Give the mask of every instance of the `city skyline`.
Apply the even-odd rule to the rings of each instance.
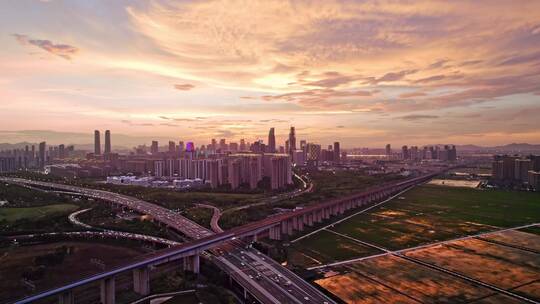
[[[188,138],[196,143],[211,138],[264,139],[270,127],[276,127],[276,141],[281,142],[291,124],[298,129],[297,137],[324,143],[341,142],[343,147],[382,147],[389,142],[396,146],[413,142],[419,145],[440,143],[498,145],[514,142],[540,143],[540,130],[536,120],[540,111],[540,81],[537,69],[540,58],[540,3],[531,1],[493,2],[488,6],[477,2],[436,3],[417,1],[410,5],[390,1],[379,5],[369,1],[362,3],[343,1],[306,2],[285,5],[271,1],[252,2],[242,5],[235,1],[212,2],[120,1],[105,3],[82,1],[19,1],[0,4],[0,41],[4,47],[1,51],[0,96],[2,100],[0,133],[9,143],[24,141],[26,134],[20,130],[47,130],[59,132],[87,133],[97,128],[135,137]]]

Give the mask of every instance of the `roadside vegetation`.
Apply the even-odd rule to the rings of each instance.
[[[301,206],[307,206],[328,200],[364,190],[373,186],[403,178],[402,176],[391,174],[367,175],[364,171],[359,170],[349,171],[327,171],[305,172],[298,172],[301,174],[307,174],[314,184],[314,190],[294,198],[287,199],[271,205],[255,206],[231,212],[224,212],[219,224],[225,229],[227,229],[254,221],[260,220],[276,212],[276,208],[291,209]]]

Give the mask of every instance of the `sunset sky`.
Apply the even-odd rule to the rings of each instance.
[[[91,133],[95,129],[110,129],[115,134],[150,136],[206,143],[212,138],[227,138],[231,141],[265,139],[269,128],[274,127],[281,143],[291,124],[297,128],[299,137],[325,144],[338,139],[346,147],[442,143],[494,145],[516,142],[540,143],[540,1],[289,1],[54,1],[13,1],[0,1],[0,142],[26,140],[23,130]]]

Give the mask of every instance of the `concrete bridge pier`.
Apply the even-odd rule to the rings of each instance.
[[[144,296],[150,294],[150,282],[149,271],[148,267],[144,267],[142,268],[133,270],[133,288],[134,292]]]
[[[287,220],[284,220],[280,222],[281,229],[281,233],[283,234],[287,234],[288,230],[288,224]]]
[[[68,291],[63,293],[62,292],[59,296],[58,301],[59,304],[72,304],[76,303],[74,301],[73,291],[71,290]]]
[[[303,216],[297,218],[297,230],[299,231],[303,231],[304,229],[304,220]]]
[[[110,277],[101,280],[100,285],[101,292],[100,293],[101,304],[115,304],[115,279],[114,277]]]
[[[311,227],[312,225],[313,227],[313,213],[309,213],[308,215],[307,213],[307,225]]]
[[[287,235],[292,236],[294,231],[293,230],[294,226],[293,228],[293,222],[295,222],[291,219],[290,219],[288,220],[287,221]]]
[[[272,240],[281,240],[281,225],[279,226],[274,226],[269,229],[269,238]]]
[[[195,254],[193,255],[187,256],[183,258],[184,268],[185,271],[190,271],[197,274],[200,272],[200,258],[199,254]]]

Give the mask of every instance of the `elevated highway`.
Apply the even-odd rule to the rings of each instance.
[[[274,240],[280,240],[285,236],[304,230],[304,226],[312,226],[334,216],[340,215],[351,209],[373,203],[414,185],[425,182],[435,176],[439,172],[419,177],[390,183],[341,198],[332,200],[299,210],[281,214],[223,232],[215,234],[211,231],[168,209],[132,197],[110,192],[67,185],[12,178],[0,178],[2,182],[41,187],[65,191],[98,199],[123,206],[138,212],[152,216],[155,220],[192,238],[193,242],[172,247],[149,256],[141,257],[140,261],[128,264],[56,289],[50,290],[34,296],[23,299],[16,303],[27,303],[54,295],[59,295],[62,303],[73,303],[72,289],[99,280],[101,285],[101,297],[104,304],[114,303],[114,276],[124,271],[134,271],[134,291],[145,295],[149,293],[148,272],[149,267],[177,260],[183,260],[185,269],[195,272],[199,272],[199,257],[206,250],[224,247],[223,254],[213,257],[216,264],[237,281],[249,293],[261,303],[275,303],[277,298],[282,303],[335,303],[331,299],[293,273],[252,248],[241,248],[238,242],[242,240],[247,241],[255,241],[260,238],[268,237]]]

